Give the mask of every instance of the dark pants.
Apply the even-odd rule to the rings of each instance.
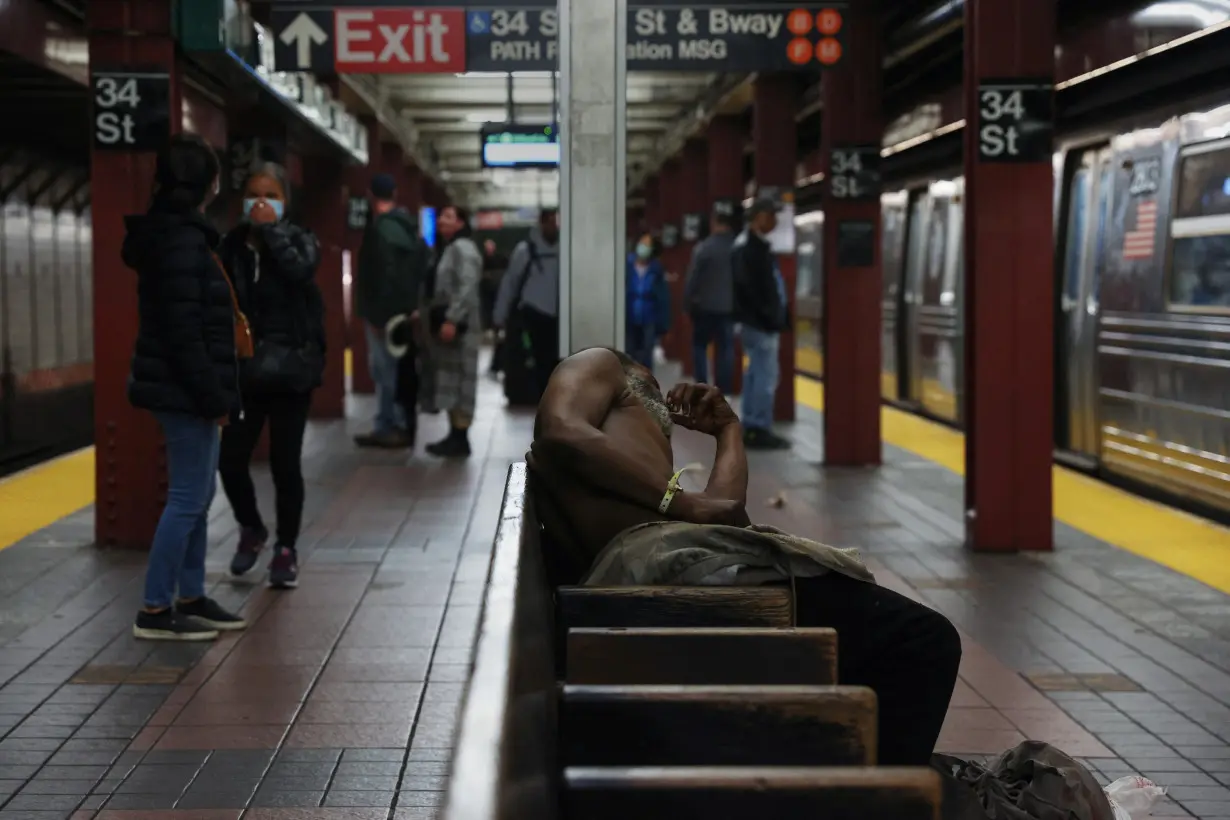
[[[879,706],[878,764],[888,766],[926,766],[933,754],[955,686],[962,651],[960,637],[953,625],[942,615],[891,590],[833,573],[816,578],[795,579],[797,622],[800,627],[830,627],[838,633],[838,681],[843,685],[867,686],[876,693]]]
[[[405,353],[397,362],[396,372],[397,376],[396,401],[404,412],[407,432],[411,439],[415,439],[417,428],[418,406],[421,382],[419,370],[421,363],[416,343],[411,340]]]
[[[528,334],[535,367],[532,376],[537,393],[540,397],[545,391],[550,377],[560,360],[559,349],[559,317],[550,316],[528,307],[522,307],[521,312],[522,326]],[[522,344],[521,340],[511,339],[506,341],[506,346]]]
[[[245,396],[243,419],[234,420],[223,430],[218,468],[224,490],[238,523],[245,528],[262,529],[264,525],[258,508],[255,489],[250,472],[251,458],[267,419],[270,427],[270,467],[276,494],[277,544],[294,548],[300,531],[305,493],[301,464],[301,455],[311,398],[311,394],[289,394],[274,396]]]
[[[645,367],[652,371],[654,366],[654,352],[657,340],[656,328],[652,325],[640,325],[629,323],[625,329],[625,350],[632,358]]]
[[[733,333],[733,324],[731,316],[711,313],[697,312],[691,315],[693,326],[693,358],[695,378],[698,383],[709,383],[708,348],[711,343],[714,348],[714,383],[723,393],[730,395],[733,390],[734,356]]]

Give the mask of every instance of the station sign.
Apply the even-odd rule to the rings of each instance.
[[[978,157],[980,161],[1000,163],[1051,162],[1053,151],[1054,117],[1054,84],[1048,78],[1014,78],[1010,79],[981,79],[978,86]]]
[[[148,71],[132,69],[110,69],[99,67],[91,72],[93,142],[95,147],[102,150],[135,151],[156,151],[164,145],[169,137],[171,123],[170,100],[170,75],[164,71]]]
[[[881,193],[881,172],[880,168],[881,150],[878,145],[835,146],[830,152],[829,183],[830,195],[835,199],[846,201],[878,201]]]
[[[836,227],[837,231],[836,266],[840,268],[866,268],[874,265],[877,242],[875,221],[855,219],[853,220],[838,220]]]
[[[554,0],[512,0],[504,6],[493,6],[490,0],[438,3],[415,0],[284,0],[275,4],[271,15],[277,71],[310,71],[322,75],[353,73],[438,73],[547,71],[558,67],[559,14]],[[681,3],[676,0],[630,0],[627,25],[627,69],[632,70],[720,72],[813,71],[838,64],[844,58],[847,3],[804,4],[763,1]]]

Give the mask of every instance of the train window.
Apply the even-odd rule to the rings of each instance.
[[[1176,215],[1171,227],[1172,242],[1169,299],[1171,307],[1178,310],[1230,310],[1230,146],[1222,146],[1211,150],[1202,150],[1183,157],[1180,167],[1180,177]]]
[[[1219,149],[1192,154],[1183,158],[1180,169],[1179,199],[1175,215],[1177,219],[1206,216],[1230,214],[1230,145]]]

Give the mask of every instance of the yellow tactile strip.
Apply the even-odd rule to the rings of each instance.
[[[95,496],[95,463],[94,450],[91,446],[0,480],[0,550],[5,548],[73,513],[93,503]]]
[[[1058,465],[1054,469],[1054,507],[1056,519],[1091,536],[1189,576],[1223,592],[1230,593],[1230,529],[1137,496]],[[881,417],[883,440],[943,466],[961,475],[964,471],[964,435],[952,429],[885,405]],[[822,412],[824,404],[823,385],[812,379],[796,376],[796,396],[799,403]]]

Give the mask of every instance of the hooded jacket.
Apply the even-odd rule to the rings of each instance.
[[[370,220],[360,249],[355,287],[356,300],[355,313],[371,325],[381,329],[395,316],[412,312],[420,306],[430,263],[430,253],[426,244],[420,237],[416,220],[406,209],[396,208]]]
[[[139,325],[128,388],[129,400],[134,406],[152,411],[186,413],[213,420],[228,415],[239,406],[238,378],[231,288],[213,250],[219,239],[218,232],[199,213],[153,213],[125,217],[126,233],[121,259],[137,273]]]
[[[560,274],[559,243],[549,243],[543,236],[540,228],[534,226],[528,239],[518,244],[510,258],[507,271],[501,282],[494,313],[494,323],[501,328],[506,325],[511,314],[522,307],[528,307],[545,316],[556,317],[558,313]]]

